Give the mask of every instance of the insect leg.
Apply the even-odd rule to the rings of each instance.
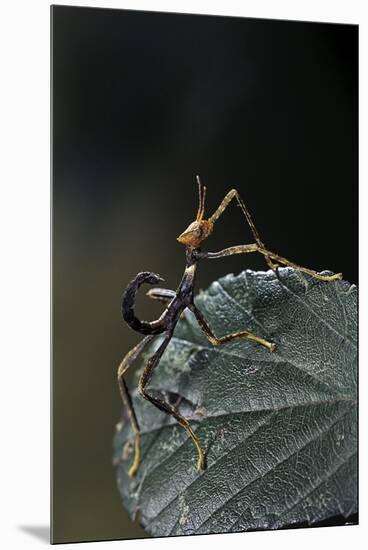
[[[342,274],[340,273],[332,275],[322,275],[315,271],[298,265],[272,252],[260,247],[255,243],[252,244],[238,245],[221,250],[217,252],[197,252],[195,256],[199,259],[217,259],[232,255],[246,253],[257,252],[276,260],[280,263],[286,265],[295,269],[295,270],[303,272],[317,279],[325,281],[330,281],[342,279]]]
[[[146,391],[146,387],[150,380],[154,370],[158,365],[161,358],[172,336],[172,331],[169,331],[162,343],[155,353],[150,357],[139,381],[138,391],[145,399],[149,401],[159,409],[165,413],[175,418],[175,419],[187,432],[192,439],[196,447],[198,453],[197,470],[200,471],[205,471],[205,456],[198,438],[187,420],[177,412],[177,410],[170,404],[150,394]]]
[[[137,418],[134,409],[130,393],[126,383],[123,377],[124,374],[145,347],[154,337],[153,335],[147,335],[141,342],[128,352],[121,362],[118,368],[117,376],[120,393],[122,400],[126,407],[133,431],[135,435],[134,442],[134,457],[133,462],[128,472],[130,477],[134,477],[138,469],[140,454],[140,430]]]
[[[154,289],[149,289],[146,294],[149,297],[167,305],[168,304],[176,297],[176,292],[170,289],[152,288]],[[184,320],[187,309],[186,311],[186,309],[181,313],[180,318]]]
[[[146,295],[152,299],[154,299],[166,304],[167,304],[176,296],[176,292],[174,290],[168,289],[156,288],[152,288],[147,291]]]
[[[268,256],[276,260],[280,263],[286,265],[295,269],[295,270],[303,272],[315,278],[324,281],[342,280],[342,273],[339,273],[331,275],[322,275],[315,271],[298,265],[293,262],[274,253],[263,249],[259,249],[258,251],[263,254]]]
[[[232,333],[219,337],[216,336],[213,331],[210,327],[207,321],[199,309],[193,304],[189,307],[194,314],[201,328],[210,342],[215,346],[217,346],[235,339],[245,338],[253,340],[269,349],[271,351],[273,351],[275,347],[275,344],[268,341],[263,338],[245,330]]]
[[[249,211],[246,207],[244,202],[236,189],[231,189],[227,194],[214,213],[209,219],[208,221],[214,224],[223,213],[234,197],[240,206],[245,217],[252,232],[254,238],[259,248],[266,250],[264,245],[255,226]],[[277,263],[273,263],[268,254],[266,252],[265,258],[268,265],[271,269],[275,269],[278,265]]]

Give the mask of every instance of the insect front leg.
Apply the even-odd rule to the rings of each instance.
[[[256,242],[251,244],[238,245],[215,252],[197,252],[195,256],[199,259],[217,259],[232,255],[258,252],[262,254],[266,257],[270,257],[280,263],[293,268],[298,271],[305,273],[319,280],[326,281],[342,280],[342,274],[340,273],[332,275],[323,275],[313,270],[303,267],[259,246]]]
[[[264,255],[266,255],[276,260],[280,263],[287,266],[294,268],[295,270],[303,272],[318,280],[327,281],[342,280],[342,273],[338,273],[333,275],[322,275],[315,271],[301,266],[295,263],[272,252],[262,249],[257,250]]]
[[[145,399],[149,401],[159,409],[165,413],[173,417],[187,432],[193,441],[196,447],[198,455],[197,470],[201,472],[205,470],[205,455],[198,438],[187,420],[170,404],[148,393],[146,387],[150,380],[154,370],[158,365],[161,358],[172,336],[172,330],[166,334],[166,335],[161,345],[149,359],[139,381],[138,391]]]
[[[252,233],[255,240],[259,248],[261,248],[266,251],[265,258],[267,263],[270,268],[274,270],[279,264],[272,262],[270,256],[267,252],[256,228],[250,213],[241,197],[236,189],[231,189],[224,198],[212,216],[208,219],[213,225],[223,213],[234,197],[236,199],[247,221]]]
[[[219,337],[217,337],[211,328],[208,322],[205,318],[201,311],[193,304],[189,307],[194,314],[202,330],[210,342],[215,346],[217,346],[233,340],[238,339],[246,338],[254,341],[262,345],[271,351],[273,351],[275,347],[274,343],[270,342],[263,338],[248,331],[243,330],[232,333]]]

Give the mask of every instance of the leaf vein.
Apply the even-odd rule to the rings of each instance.
[[[326,320],[322,317],[305,301],[296,293],[289,288],[279,276],[280,283],[286,291],[290,294],[308,310],[314,316],[324,325],[329,328],[331,332],[332,332],[347,342],[355,349],[357,348],[354,342],[350,339],[346,337],[346,338],[342,335]]]
[[[339,417],[331,424],[325,429],[320,430],[316,434],[300,447],[287,456],[267,470],[261,477],[264,478],[271,473],[282,464],[289,460],[291,458],[327,433],[346,416],[351,413],[350,409],[343,414]],[[258,481],[259,477],[255,477],[250,483],[248,483],[235,492],[211,513],[211,516],[199,525],[196,529],[196,531],[212,518],[211,517],[236,497],[243,491],[248,488],[253,484]]]

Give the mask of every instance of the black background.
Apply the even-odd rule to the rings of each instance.
[[[58,542],[144,536],[144,531],[129,521],[121,507],[111,463],[111,439],[121,408],[116,383],[116,368],[122,356],[140,339],[123,324],[120,315],[120,293],[137,271],[150,270],[165,276],[167,287],[176,288],[184,266],[184,250],[175,238],[194,219],[197,207],[196,173],[207,186],[207,215],[211,214],[230,187],[236,187],[246,202],[266,247],[308,268],[341,271],[349,282],[357,283],[357,143],[358,27],[353,25],[313,23],[52,6],[53,312],[54,541]],[[239,209],[231,205],[219,222],[205,249],[213,250],[253,240]],[[212,280],[228,272],[238,272],[246,268],[267,269],[262,258],[238,256],[199,266],[198,288],[207,286]],[[139,316],[157,317],[160,307],[141,299]]]

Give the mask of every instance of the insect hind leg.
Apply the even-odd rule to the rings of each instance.
[[[121,398],[127,410],[129,418],[134,434],[134,457],[133,462],[128,472],[130,477],[135,477],[138,468],[140,456],[140,428],[133,405],[132,399],[127,385],[124,379],[124,374],[143,350],[146,345],[155,337],[152,335],[148,335],[137,345],[125,355],[118,368],[117,375],[118,382]]]
[[[161,358],[171,338],[172,334],[168,333],[166,337],[153,355],[149,359],[139,381],[138,392],[139,390],[140,395],[150,402],[163,412],[173,417],[188,433],[195,445],[198,453],[197,471],[201,472],[205,470],[206,466],[205,461],[205,455],[198,438],[187,420],[170,404],[150,394],[146,390],[146,386],[150,381],[153,371],[158,365]]]

